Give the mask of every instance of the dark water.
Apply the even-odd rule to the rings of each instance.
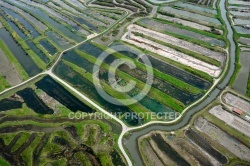
[[[137,115],[136,113],[131,113],[133,114],[126,114],[122,120],[129,126],[137,126],[141,125],[145,123],[145,120]]]
[[[70,62],[73,63],[78,66],[90,73],[94,72],[93,71],[93,64],[86,59],[81,56],[74,51],[75,50],[72,50],[65,52],[62,59]],[[147,96],[138,102],[141,104],[152,111],[157,113],[168,112],[174,112],[172,109],[165,106],[155,100]],[[106,70],[102,69],[102,73],[101,71],[100,74],[99,78],[103,81],[107,83],[108,83],[108,75]],[[134,89],[133,92],[126,94],[129,95],[130,97],[134,97],[133,96]]]
[[[50,61],[50,59],[36,46],[35,43],[30,40],[26,41],[26,44],[40,57],[47,65]]]
[[[27,55],[25,51],[18,45],[9,33],[9,32],[2,28],[1,30],[0,28],[0,37],[5,43],[12,53],[16,58],[21,65],[28,74],[31,77],[36,75],[42,71],[43,70],[39,69],[29,56],[30,55]]]
[[[57,51],[57,50],[47,39],[43,39],[38,42],[42,45],[42,47],[46,49],[50,55],[54,55]]]
[[[166,112],[175,112],[172,109],[147,96],[146,96],[141,100],[138,102],[153,112],[159,113]],[[87,60],[83,60],[79,55],[72,55],[74,54],[66,56],[68,60],[71,59],[71,62],[72,62],[83,68],[92,72],[93,65],[89,62]],[[80,49],[85,52],[94,56],[94,57],[98,57],[103,51],[90,43],[86,43],[86,44],[81,45]],[[179,93],[174,91],[175,94],[179,94],[179,97],[182,99],[186,99],[186,98],[183,97],[189,96],[187,98],[185,101],[185,103],[192,102],[197,99],[200,95],[196,95],[190,96],[191,95],[184,93],[184,95],[182,90],[181,93]],[[113,57],[115,56],[109,55],[107,59],[103,60],[108,64],[109,64],[118,58]],[[103,72],[105,73],[100,76],[101,79],[104,79],[104,81],[108,82],[107,73]],[[172,89],[175,88],[176,87],[170,86],[164,88],[171,88],[171,89],[167,89],[168,93],[167,91],[168,95]],[[130,96],[131,96],[134,91],[130,93],[127,94]],[[91,52],[90,48],[92,48],[93,52]],[[88,68],[90,69],[86,69],[85,66]],[[74,60],[73,62],[72,60],[73,58]],[[190,99],[191,97],[191,101]]]
[[[0,14],[8,23],[11,27],[17,34],[18,36],[25,40],[25,39],[29,38],[19,29],[19,27],[15,24],[7,17],[6,13],[4,13],[4,12],[0,10]]]
[[[59,35],[55,32],[54,31],[50,31],[45,34],[52,43],[55,44],[55,45],[63,50],[67,49],[73,46],[73,44],[69,43],[66,39]]]
[[[90,42],[86,42],[82,44],[77,48],[80,50],[86,53],[95,57],[96,58],[98,58],[104,51],[101,49],[97,47]]]
[[[78,66],[79,67],[83,68],[85,70],[90,73],[93,73],[93,67],[94,65],[82,57],[73,50],[72,50],[65,52],[63,55],[62,59],[70,62]]]
[[[62,146],[66,146],[70,147],[70,143],[68,141],[61,137],[55,136],[53,140],[53,143],[58,144]]]
[[[151,98],[147,96],[146,96],[141,100],[138,102],[153,112],[157,113],[172,112],[176,112],[173,109],[166,106]]]
[[[152,86],[153,87],[170,96],[178,100],[184,104],[187,105],[193,102],[202,96],[202,94],[195,94],[188,93],[178,88],[173,85],[169,84],[169,83],[154,76],[154,78]],[[119,69],[124,72],[143,82],[146,82],[147,80],[147,72],[140,69],[132,69],[134,70],[129,69],[126,65],[122,65]]]
[[[189,123],[194,114],[198,113],[199,111],[203,109],[209,104],[217,98],[221,91],[220,89],[222,89],[223,89],[227,86],[229,81],[233,74],[235,69],[235,59],[236,45],[233,39],[233,35],[234,35],[232,28],[229,21],[228,20],[227,15],[227,11],[225,5],[226,0],[221,0],[220,3],[221,15],[223,20],[225,21],[227,30],[228,30],[227,39],[229,40],[230,44],[230,61],[229,65],[230,65],[229,69],[225,77],[222,82],[218,85],[219,89],[215,88],[210,94],[210,96],[206,97],[202,102],[192,108],[184,114],[182,120],[177,123],[169,125],[158,125],[158,124],[147,126],[147,127],[137,131],[132,134],[126,142],[126,147],[132,159],[135,163],[135,165],[139,165],[137,166],[143,165],[142,162],[137,144],[137,140],[139,137],[144,135],[149,132],[154,130],[169,131],[173,131],[185,126]]]
[[[153,141],[157,144],[158,148],[163,152],[172,160],[178,165],[183,166],[189,166],[190,164],[179,154],[168,144],[166,143],[160,134],[154,134],[156,135],[152,135],[152,137],[151,137]]]
[[[116,60],[118,59],[114,56],[115,55],[109,54],[104,50],[95,45],[90,42],[87,42],[83,44],[78,47],[78,49],[96,58],[98,58],[102,56],[107,56],[104,60],[105,63],[110,64]]]
[[[58,64],[54,70],[55,74],[61,78],[62,79],[69,83],[74,87],[82,92],[91,99],[93,100],[100,105],[106,110],[112,113],[123,114],[128,113],[132,113],[132,112],[128,107],[124,106],[120,106],[114,105],[108,102],[99,95],[95,87],[92,82],[91,82],[72,69],[64,63],[62,61],[58,63]],[[126,121],[129,125],[133,125],[134,126],[138,125],[138,121],[136,118],[136,120],[127,118]]]
[[[187,137],[197,144],[199,146],[209,154],[212,156],[222,164],[226,164],[227,162],[227,158],[211,146],[210,143],[197,133],[191,129],[189,129],[186,133]]]
[[[116,166],[126,166],[126,165],[123,161],[119,153],[115,150],[113,151],[112,151],[110,155],[111,155],[113,165]]]
[[[54,70],[54,71],[57,75],[74,86],[75,87],[86,94],[87,94],[88,97],[96,101],[106,109],[107,109],[111,112],[118,112],[122,111],[124,114],[127,110],[128,111],[130,112],[128,108],[126,107],[114,106],[116,105],[111,104],[105,100],[100,96],[99,96],[97,91],[96,91],[95,87],[92,82],[91,82],[72,69],[64,63],[60,61]]]
[[[27,106],[35,112],[41,114],[52,114],[55,112],[45,104],[36,94],[33,89],[29,88],[27,88],[21,91],[17,92],[17,94],[23,98]]]
[[[115,42],[113,43],[108,47],[122,54],[127,56],[128,57],[132,58],[133,59],[137,59],[139,54],[141,53],[137,52],[124,44],[123,44],[119,42]],[[118,51],[117,48],[122,49]]]
[[[165,74],[170,75],[191,85],[200,89],[207,90],[211,85],[211,83],[196,76],[179,68],[165,62],[154,57],[150,55],[147,55],[147,57],[150,61],[153,67],[154,68]],[[137,52],[130,47],[124,44],[117,42],[114,43],[110,45],[111,49],[112,47],[115,48],[114,46],[120,46],[125,49],[123,50],[125,51],[117,51],[120,53],[129,57],[133,59],[138,59],[139,52]],[[142,62],[141,58],[137,61]]]
[[[148,95],[147,94],[144,98],[137,102],[139,103],[151,111],[157,113],[171,112],[175,112],[174,110],[162,104],[156,100],[152,98]],[[100,80],[101,80],[107,83],[107,84],[111,84],[109,82],[108,71],[107,71],[103,69],[102,68],[102,72],[99,72],[99,76]],[[135,97],[139,92],[140,94],[141,90],[137,88],[135,88],[125,94],[131,97],[129,98]],[[119,86],[121,83],[124,84],[126,81],[124,79],[118,78],[121,80],[118,82]],[[124,85],[120,85],[122,86],[124,86]]]
[[[20,15],[11,10],[4,7],[1,7],[1,8],[15,19],[19,19],[17,20],[30,32],[33,38],[35,38],[41,35],[39,33],[33,26],[34,25],[32,25],[27,21]]]
[[[114,55],[106,53],[105,51],[99,48],[93,44],[89,42],[87,42],[83,44],[78,47],[79,50],[88,54],[96,58],[107,56],[103,61],[104,62],[109,65],[115,61],[116,60],[118,59],[114,56]]]
[[[178,100],[186,105],[191,103],[193,102],[202,96],[202,94],[196,94],[196,95],[188,93],[172,85],[167,82],[155,77],[154,80],[153,87],[160,90],[174,98]],[[123,65],[118,69],[143,82],[146,82],[147,74],[146,72],[140,69],[137,69],[131,70],[125,65]],[[83,44],[79,47],[79,50],[84,51],[84,52],[97,58],[98,58],[101,54],[102,56],[104,51],[96,46],[88,42]],[[118,59],[115,57],[116,56],[110,55],[103,61],[106,63],[110,65],[113,62]]]
[[[83,18],[71,15],[69,15],[71,18],[77,22],[81,23],[82,24],[83,24],[89,28],[91,28],[89,29],[97,32],[99,32],[99,31],[98,27],[97,27],[90,23],[86,20],[83,19]]]
[[[64,35],[70,39],[74,40],[78,42],[80,42],[84,39],[83,38],[72,32],[64,26],[61,24],[55,21],[51,18],[49,16],[47,13],[37,8],[27,5],[24,3],[17,1],[9,1],[9,3],[14,4],[18,7],[25,11],[30,13],[32,15],[39,18],[42,22],[45,22],[51,25],[51,26],[59,31]]]
[[[37,87],[37,88],[41,89],[45,92],[70,110],[74,112],[79,111],[85,112],[89,113],[94,112],[90,107],[86,105],[74,96],[62,86],[52,79],[51,77],[47,76],[35,84]]]
[[[22,104],[23,104],[22,102],[8,99],[4,99],[0,101],[0,112],[2,111],[6,111],[14,109],[22,108]]]
[[[161,72],[165,73],[166,74],[170,75],[191,85],[200,89],[207,90],[211,85],[211,83],[196,76],[192,74],[178,68],[162,61],[149,55],[148,57],[153,67]],[[141,62],[141,58],[139,61]]]

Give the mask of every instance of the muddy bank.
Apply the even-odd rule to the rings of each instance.
[[[208,143],[210,142],[208,142],[201,136],[194,131],[195,130],[190,129],[188,130],[187,130],[185,134],[186,134],[187,137],[200,147],[222,164],[226,164],[228,161],[226,157],[219,152]]]

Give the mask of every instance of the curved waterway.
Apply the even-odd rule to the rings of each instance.
[[[224,20],[228,32],[227,37],[230,43],[230,51],[229,49],[230,56],[229,69],[227,73],[222,82],[218,85],[219,89],[215,88],[211,93],[209,97],[208,97],[199,104],[194,107],[188,111],[184,114],[182,119],[179,122],[172,125],[167,125],[167,126],[162,124],[154,125],[147,126],[147,127],[140,130],[134,131],[132,131],[132,135],[127,139],[123,140],[124,145],[128,152],[134,165],[138,166],[142,166],[143,162],[139,152],[137,141],[137,138],[146,134],[154,130],[167,131],[171,131],[176,130],[185,126],[188,124],[193,115],[201,110],[214,100],[215,100],[218,95],[219,95],[221,91],[220,89],[224,89],[227,85],[234,72],[235,66],[235,55],[236,47],[235,43],[233,39],[233,31],[229,21],[227,17],[227,13],[225,5],[225,0],[221,0],[219,5],[220,7],[222,18]]]

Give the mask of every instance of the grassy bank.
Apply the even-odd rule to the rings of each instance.
[[[247,88],[247,95],[250,99],[250,72],[249,74]]]
[[[119,99],[130,99],[130,97],[125,93],[118,93],[107,84],[105,82],[101,81],[100,81],[103,88],[107,93],[115,98],[117,98],[119,102]],[[65,64],[66,64],[76,72],[78,73],[82,76],[88,80],[93,83],[92,73],[83,72],[82,71],[83,69],[69,62],[65,61],[64,60]],[[145,107],[141,105],[138,102],[135,104],[127,106],[133,111],[137,113],[144,113],[151,112],[145,108]],[[122,102],[120,103],[127,104],[123,102]],[[147,121],[148,121],[148,119],[144,119]]]
[[[6,88],[10,88],[11,87],[7,81],[4,77],[0,75],[0,92],[6,89]]]
[[[10,166],[10,165],[6,160],[1,157],[0,158],[0,165],[3,166]]]
[[[35,63],[40,69],[44,69],[46,68],[46,64],[42,61],[40,57],[35,54],[29,47],[26,43],[15,31],[2,17],[0,17],[0,21],[2,21],[4,26],[13,38],[29,56]]]
[[[158,70],[153,68],[153,72],[154,76],[167,82],[171,84],[171,85],[176,87],[186,92],[193,94],[197,94],[202,92],[201,90],[180,80],[170,75],[163,73],[162,72]],[[136,60],[132,59],[128,58],[133,61],[139,69],[141,69],[146,72],[146,68],[144,64],[141,63]],[[118,52],[116,52],[112,54],[112,55],[118,58],[123,58],[127,59],[128,57]],[[103,46],[95,44],[97,43],[91,43],[94,45],[99,48],[103,50],[107,50],[108,49]]]
[[[208,74],[206,73],[192,68],[184,65],[175,61],[169,59],[164,57],[157,54],[144,49],[142,49],[139,47],[126,42],[120,41],[118,41],[125,44],[136,48],[140,50],[146,54],[152,55],[153,56],[168,63],[177,67],[193,74],[210,82],[213,82],[213,78]]]
[[[35,132],[36,135],[34,140],[25,146],[23,152],[22,150],[20,156],[22,161],[29,165],[35,162],[36,158],[33,158],[33,154],[37,154],[39,157],[39,163],[46,166],[46,163],[53,163],[53,165],[61,165],[67,162],[66,159],[62,162],[56,159],[52,158],[47,158],[48,155],[52,153],[64,152],[64,148],[54,141],[56,137],[65,140],[68,148],[74,150],[80,145],[88,145],[88,140],[91,140],[91,145],[87,146],[94,151],[94,157],[100,158],[108,163],[112,163],[111,157],[109,157],[111,152],[117,148],[117,144],[118,134],[112,131],[116,129],[108,123],[104,123],[112,120],[106,120],[105,122],[101,120],[73,120],[61,121],[64,119],[57,118],[58,121],[52,123],[48,122],[43,123],[36,120],[37,119],[48,120],[48,117],[43,118],[39,118],[38,114],[29,117],[34,120],[19,120],[19,117],[10,116],[17,120],[13,121],[7,121],[0,125],[1,128],[9,127],[14,125],[23,129],[22,125],[31,125],[38,128],[37,130],[32,130],[24,131],[20,133],[21,135],[20,139],[11,147],[13,151],[17,149],[22,145],[29,142],[28,141],[31,135]],[[0,139],[1,137],[7,146],[11,142],[18,132],[8,132],[10,133],[0,135]],[[75,127],[77,136],[79,136],[79,140],[75,141],[74,137],[68,132],[59,126],[70,127]],[[0,165],[5,166],[10,165],[4,158],[0,157]],[[43,138],[43,146],[41,146],[41,152],[37,153],[36,148],[40,145],[38,145]],[[48,132],[44,132],[44,129],[40,130],[39,125],[43,128],[48,128],[51,130]],[[86,162],[92,163],[92,159],[86,158]],[[63,117],[67,119],[67,116]],[[49,139],[44,139],[46,137]],[[102,147],[105,146],[105,148]]]
[[[234,73],[229,82],[229,85],[232,86],[240,70],[241,66],[239,62],[240,58],[240,48],[238,44],[237,43],[237,42],[241,35],[239,35],[235,29],[233,24],[231,20],[230,14],[231,13],[227,12],[227,17],[231,26],[233,33],[233,39],[235,43],[236,47],[235,54],[235,64]],[[226,1],[225,4],[228,9],[228,1]],[[229,51],[230,49],[230,45],[229,41],[227,41],[228,47],[229,45]],[[218,5],[220,3],[217,3],[217,8],[219,8]],[[219,9],[217,10],[220,12],[222,12]],[[229,32],[225,31],[227,32],[226,34]]]
[[[185,107],[184,104],[170,96],[164,93],[159,90],[152,87],[149,93],[148,94],[149,97],[154,99],[158,101],[163,104],[168,106],[179,112],[181,112],[184,108]],[[145,83],[142,82],[136,79],[128,74],[125,73],[121,71],[117,70],[116,75],[127,81],[134,80],[132,81],[136,81],[136,88],[141,89],[145,86]],[[88,60],[89,62],[94,63],[96,62],[96,59],[90,55],[87,54],[79,51],[76,52],[84,58]],[[110,67],[110,66],[106,64],[102,64],[102,68],[106,69],[107,71]]]

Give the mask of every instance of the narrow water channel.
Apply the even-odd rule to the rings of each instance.
[[[132,135],[127,139],[123,139],[123,142],[124,146],[129,154],[134,165],[138,166],[142,166],[143,164],[142,159],[140,155],[138,147],[137,140],[140,136],[144,135],[154,130],[167,131],[171,131],[176,130],[183,127],[188,124],[193,115],[201,110],[214,100],[215,100],[221,91],[221,90],[215,88],[208,97],[199,104],[194,107],[188,111],[185,114],[180,122],[172,125],[162,125],[162,124],[146,126],[148,127],[132,132]],[[228,32],[227,37],[230,43],[230,51],[229,49],[230,57],[230,64],[229,69],[226,75],[223,80],[218,86],[221,89],[225,88],[227,85],[234,72],[235,66],[235,55],[236,47],[235,43],[233,39],[233,31],[229,21],[227,17],[227,13],[225,5],[226,0],[221,0],[219,5],[220,7],[222,18],[224,20]]]

